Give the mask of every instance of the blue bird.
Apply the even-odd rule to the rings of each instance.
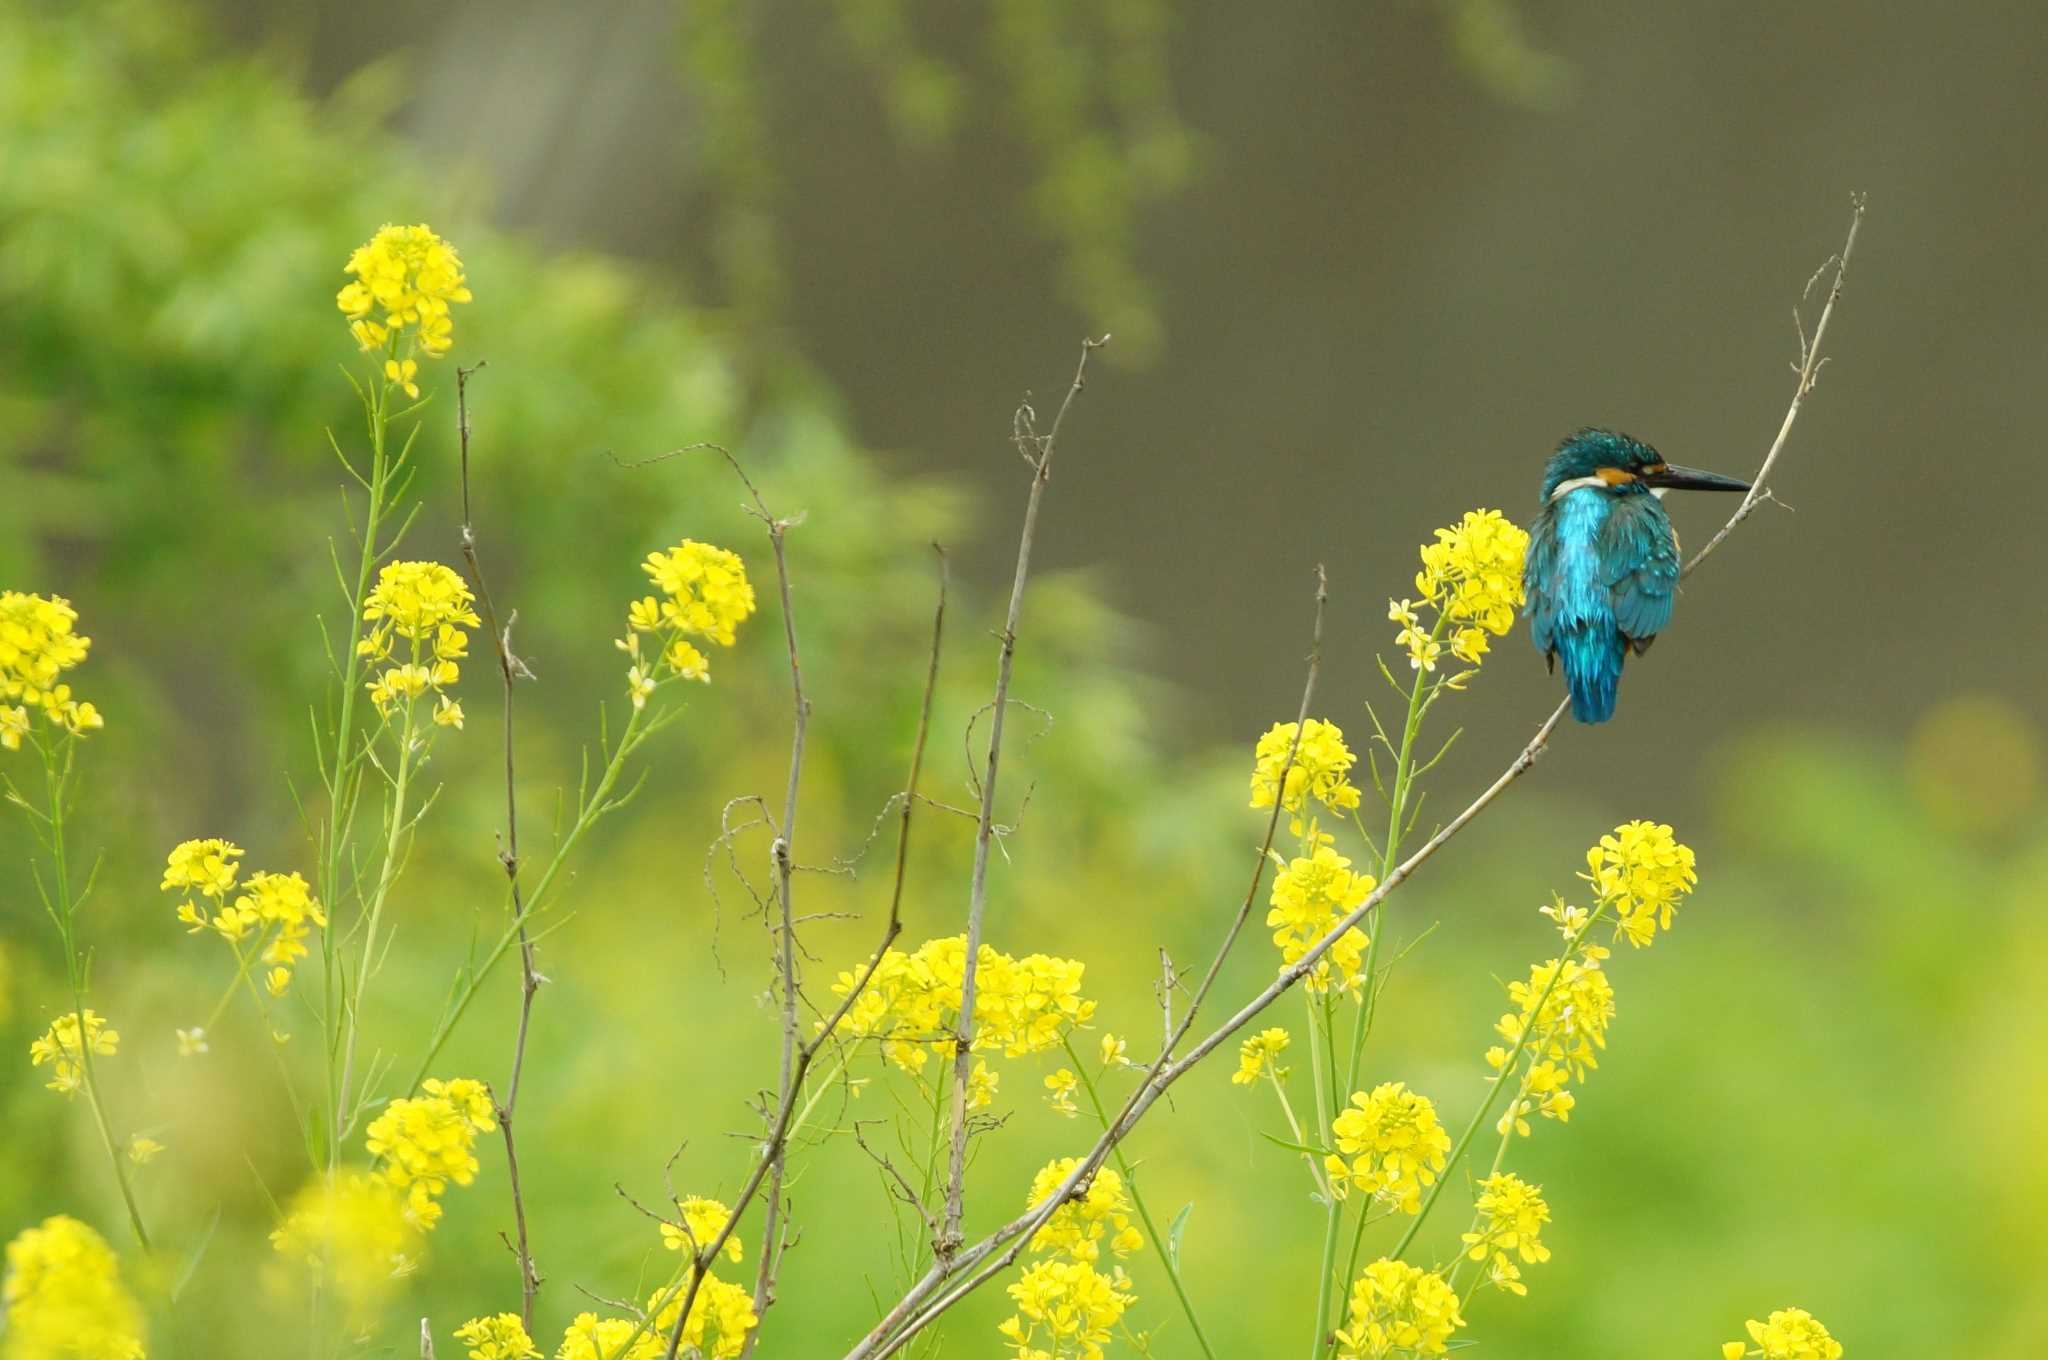
[[[1746,482],[1668,463],[1655,449],[1627,435],[1588,427],[1565,437],[1546,465],[1541,486],[1541,508],[1534,522],[1524,568],[1524,588],[1533,642],[1553,671],[1561,657],[1574,719],[1586,724],[1611,719],[1626,655],[1645,652],[1670,619],[1680,574],[1680,551],[1676,532],[1660,500],[1671,489],[1747,492]]]

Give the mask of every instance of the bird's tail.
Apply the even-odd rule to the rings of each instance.
[[[1600,723],[1609,720],[1615,711],[1619,682],[1627,645],[1620,633],[1612,628],[1577,627],[1560,630],[1556,640],[1574,718],[1581,723]]]

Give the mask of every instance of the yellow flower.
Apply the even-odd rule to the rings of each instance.
[[[0,1334],[0,1354],[11,1360],[143,1360],[142,1310],[120,1280],[118,1260],[102,1238],[88,1225],[67,1216],[54,1216],[21,1232],[7,1244],[5,1283],[0,1288],[0,1314],[6,1322]]]
[[[1455,635],[1451,647],[1452,655],[1458,660],[1469,665],[1478,666],[1490,648],[1487,632],[1480,628],[1460,628]]]
[[[1351,1106],[1336,1116],[1332,1126],[1338,1152],[1351,1159],[1348,1166],[1332,1165],[1333,1172],[1347,1176],[1351,1185],[1375,1196],[1403,1213],[1419,1213],[1421,1192],[1444,1169],[1451,1140],[1439,1123],[1433,1102],[1396,1081],[1351,1096]]]
[[[140,1134],[131,1136],[127,1154],[134,1165],[146,1165],[163,1151],[163,1145],[155,1140]]]
[[[1562,1122],[1568,1122],[1576,1102],[1575,1097],[1565,1086],[1571,1074],[1564,1068],[1548,1060],[1535,1063],[1524,1078],[1524,1091],[1496,1124],[1496,1131],[1506,1135],[1511,1127],[1517,1136],[1526,1137],[1531,1135],[1530,1114]],[[1491,1062],[1493,1050],[1488,1055]]]
[[[1497,636],[1506,634],[1513,625],[1515,609],[1523,603],[1522,571],[1529,535],[1495,510],[1483,509],[1467,512],[1457,524],[1435,530],[1436,542],[1421,546],[1422,569],[1414,582],[1419,593],[1454,623],[1482,627]]]
[[[472,1319],[454,1332],[454,1338],[468,1347],[468,1360],[541,1360],[541,1353],[528,1335],[518,1315],[510,1313],[500,1314]]]
[[[594,1313],[585,1312],[576,1316],[564,1333],[562,1342],[556,1353],[556,1360],[658,1360],[665,1352],[664,1338],[656,1335],[653,1327],[625,1319],[599,1319]],[[627,1338],[635,1338],[629,1347]]]
[[[884,1059],[906,1072],[921,1073],[932,1054],[950,1059],[964,985],[965,940],[959,935],[930,940],[910,954],[887,949],[842,1024],[850,1038],[879,1038]],[[1068,1031],[1092,1018],[1096,1004],[1080,995],[1086,966],[1078,961],[1034,953],[1019,960],[984,943],[978,952],[973,1047],[977,1052],[999,1050],[1007,1057],[1019,1057],[1059,1047]],[[866,970],[842,971],[832,989],[845,996]]]
[[[1269,1072],[1275,1080],[1285,1079],[1288,1070],[1277,1065],[1278,1055],[1290,1045],[1291,1038],[1287,1030],[1278,1027],[1266,1029],[1241,1044],[1239,1069],[1230,1077],[1233,1084],[1250,1085]]]
[[[205,897],[220,900],[233,888],[238,870],[232,861],[243,856],[244,850],[231,843],[217,838],[182,842],[169,853],[165,872],[160,886],[165,891],[195,890]]]
[[[1070,1069],[1063,1067],[1044,1077],[1044,1084],[1049,1092],[1048,1101],[1053,1110],[1067,1117],[1078,1115],[1078,1108],[1074,1102],[1073,1095],[1078,1086],[1078,1077]]]
[[[1054,1253],[1083,1263],[1097,1261],[1105,1238],[1113,1254],[1121,1259],[1143,1246],[1143,1238],[1130,1221],[1133,1204],[1117,1171],[1104,1167],[1097,1170],[1088,1190],[1078,1199],[1062,1203],[1031,1239],[1030,1248],[1033,1252]],[[1053,1160],[1037,1173],[1025,1202],[1027,1208],[1043,1202],[1080,1164],[1080,1158],[1069,1157]]]
[[[1418,617],[1414,609],[1415,601],[1404,599],[1398,601],[1390,599],[1387,616],[1390,621],[1400,623],[1406,629],[1412,629],[1418,625]]]
[[[53,1065],[53,1075],[46,1088],[68,1096],[73,1095],[83,1085],[85,1051],[79,1043],[80,1017],[78,1011],[67,1011],[54,1019],[44,1035],[31,1042],[31,1066]],[[92,1055],[109,1056],[117,1053],[119,1033],[106,1025],[106,1020],[90,1008],[83,1011],[86,1046]]]
[[[1098,1360],[1134,1297],[1121,1268],[1106,1276],[1087,1262],[1053,1257],[1034,1262],[1007,1290],[1017,1311],[997,1327],[1019,1360],[1050,1360],[1054,1357],[1076,1357],[1080,1360]]]
[[[1839,1360],[1845,1350],[1823,1324],[1804,1309],[1773,1310],[1767,1322],[1748,1320],[1745,1326],[1754,1345],[1746,1350],[1738,1340],[1725,1343],[1722,1348],[1724,1360],[1740,1360],[1744,1355],[1757,1356],[1765,1360]]]
[[[966,1105],[969,1110],[983,1109],[993,1103],[1000,1083],[1000,1074],[990,1067],[984,1059],[976,1058],[971,1067],[967,1092]]]
[[[1127,1040],[1105,1032],[1101,1037],[1099,1049],[1102,1064],[1106,1068],[1120,1066],[1131,1066],[1133,1062],[1126,1056]]]
[[[461,262],[454,248],[423,224],[412,226],[383,226],[371,240],[351,253],[344,270],[354,278],[337,293],[337,306],[349,320],[352,333],[365,352],[382,348],[393,334],[410,338],[414,349],[433,358],[445,353],[453,340],[449,304],[470,302],[472,295],[465,283]],[[414,366],[409,358],[397,374],[387,362],[386,378],[408,387],[409,395],[418,396],[410,384]],[[372,319],[373,309],[382,315]]]
[[[703,1197],[691,1196],[676,1202],[676,1207],[683,1221],[680,1225],[663,1222],[660,1226],[661,1236],[667,1249],[696,1253],[716,1240],[732,1216],[730,1210],[721,1202]],[[736,1264],[743,1260],[743,1248],[739,1235],[736,1231],[723,1245],[722,1254]]]
[[[1369,1265],[1352,1286],[1345,1328],[1337,1330],[1338,1360],[1363,1360],[1395,1354],[1429,1356],[1445,1354],[1450,1337],[1464,1324],[1457,1295],[1440,1275],[1409,1264],[1383,1258]]]
[[[1550,1259],[1550,1251],[1540,1240],[1540,1230],[1549,1220],[1549,1209],[1538,1188],[1509,1173],[1497,1173],[1480,1182],[1475,1207],[1485,1222],[1479,1230],[1462,1234],[1468,1259],[1488,1262],[1488,1281],[1497,1287],[1519,1295],[1527,1294],[1511,1252],[1524,1263],[1540,1263]]]
[[[1255,751],[1255,766],[1251,779],[1251,808],[1273,807],[1282,769],[1287,768],[1286,786],[1281,800],[1285,810],[1295,814],[1295,834],[1300,835],[1299,817],[1307,797],[1313,797],[1335,812],[1359,807],[1360,792],[1348,782],[1348,772],[1357,758],[1344,743],[1343,734],[1335,724],[1311,718],[1302,727],[1299,746],[1291,768],[1286,767],[1289,754],[1296,744],[1296,723],[1277,723],[1259,738]]]
[[[651,552],[642,567],[666,598],[660,607],[664,622],[680,631],[707,638],[721,646],[733,646],[736,626],[756,611],[756,596],[737,553],[686,538],[672,550]]]
[[[189,1029],[182,1028],[175,1030],[180,1058],[204,1054],[210,1051],[203,1027],[193,1027]]]
[[[1633,947],[1650,945],[1659,929],[1669,930],[1675,910],[1697,883],[1694,851],[1677,842],[1671,826],[1638,820],[1623,824],[1587,852],[1588,873],[1584,875],[1600,900],[1615,914],[1618,936],[1626,937]]]
[[[750,1290],[707,1273],[701,1283],[679,1338],[683,1352],[709,1360],[729,1360],[745,1350],[747,1336],[757,1324]],[[666,1355],[665,1337],[673,1330],[682,1305],[682,1292],[677,1292],[663,1305],[664,1290],[649,1299],[648,1312],[659,1340],[653,1355]],[[617,1360],[612,1351],[605,1351],[603,1360]],[[637,1345],[627,1356],[639,1356]]]
[[[28,708],[39,709],[50,724],[75,735],[104,725],[94,705],[78,702],[60,676],[85,660],[91,640],[75,633],[77,614],[66,598],[0,590],[0,700],[17,700],[21,703],[0,708],[0,748],[16,750],[29,731]]]
[[[402,361],[388,359],[384,366],[384,373],[387,381],[404,390],[409,397],[416,398],[420,395],[415,379],[418,367],[417,362],[410,357]]]
[[[441,695],[433,715],[434,724],[445,726],[452,726],[459,730],[463,727],[465,715],[460,702]]]
[[[475,597],[457,572],[440,562],[402,561],[386,564],[364,604],[363,618],[374,625],[358,644],[357,653],[375,660],[396,662],[366,683],[373,702],[387,716],[395,705],[407,703],[432,690],[438,697],[434,723],[461,728],[462,709],[443,692],[460,678],[457,660],[466,656],[468,638],[463,629],[476,627],[480,620],[472,607]]]
[[[1351,861],[1325,844],[1318,844],[1311,855],[1294,858],[1274,880],[1266,924],[1274,928],[1272,939],[1281,952],[1283,968],[1297,961],[1344,917],[1364,903],[1377,883],[1371,875],[1351,872]],[[1363,962],[1369,941],[1366,933],[1354,926],[1345,932],[1317,962],[1304,981],[1306,988],[1319,994],[1336,985],[1355,994],[1363,987]]]
[[[1581,1081],[1588,1070],[1597,1067],[1597,1053],[1605,1047],[1607,1028],[1616,1011],[1612,987],[1597,960],[1555,959],[1531,967],[1528,981],[1509,982],[1507,990],[1516,1010],[1503,1015],[1495,1026],[1507,1046],[1490,1049],[1486,1061],[1498,1071],[1506,1068],[1518,1045],[1528,1041],[1537,1058],[1564,1064]]]
[[[482,1083],[473,1079],[429,1080],[423,1083],[424,1096],[393,1100],[367,1130],[366,1150],[382,1161],[378,1172],[390,1186],[405,1193],[407,1217],[423,1229],[431,1229],[441,1216],[438,1198],[450,1181],[463,1186],[472,1182],[479,1165],[473,1151],[477,1134],[496,1128],[495,1114]]]
[[[272,1277],[274,1286],[339,1295],[351,1319],[359,1325],[371,1321],[400,1281],[414,1269],[421,1244],[418,1226],[409,1220],[402,1198],[386,1179],[360,1171],[348,1170],[309,1181],[295,1196],[282,1224],[271,1235],[271,1242],[282,1263]]]

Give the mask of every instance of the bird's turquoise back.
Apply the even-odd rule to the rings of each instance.
[[[1604,722],[1612,716],[1625,657],[1632,643],[1639,652],[1668,624],[1678,577],[1677,545],[1667,516],[1656,498],[1641,490],[1626,492],[1583,486],[1546,503],[1534,524],[1524,572],[1532,639],[1539,651],[1562,662],[1574,717],[1586,723]]]

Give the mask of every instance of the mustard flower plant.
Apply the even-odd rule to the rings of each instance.
[[[1116,1257],[1125,1258],[1145,1244],[1142,1235],[1129,1219],[1134,1207],[1121,1177],[1113,1168],[1099,1167],[1085,1195],[1060,1205],[1031,1239],[1032,1252],[1053,1253],[1081,1262],[1096,1262],[1105,1241]],[[1036,1174],[1025,1202],[1027,1208],[1044,1200],[1081,1164],[1079,1158],[1067,1157],[1051,1161]]]
[[[1677,841],[1671,826],[1638,820],[1624,823],[1587,852],[1588,874],[1582,875],[1615,918],[1617,938],[1626,938],[1633,947],[1649,946],[1660,929],[1669,930],[1677,907],[1697,885],[1694,851]]]
[[[30,710],[39,711],[49,726],[75,736],[103,727],[105,721],[92,703],[77,700],[61,676],[85,660],[91,640],[75,632],[77,614],[67,599],[0,590],[0,749],[17,750],[30,731]]]
[[[643,597],[629,605],[626,636],[616,644],[631,657],[628,693],[636,708],[643,706],[657,684],[670,678],[710,683],[708,659],[691,639],[696,637],[727,648],[735,644],[737,626],[756,611],[756,597],[740,556],[728,550],[686,538],[673,549],[650,553],[642,567],[663,595]]]
[[[415,1270],[422,1245],[421,1228],[408,1213],[403,1196],[386,1177],[361,1170],[342,1170],[310,1180],[294,1197],[281,1224],[270,1236],[280,1262],[270,1279],[279,1290],[331,1292],[341,1300],[350,1318],[359,1325],[372,1321],[400,1282]]]
[[[1804,1309],[1793,1308],[1773,1311],[1767,1321],[1748,1320],[1745,1325],[1752,1343],[1747,1346],[1741,1341],[1729,1341],[1722,1346],[1723,1360],[1742,1360],[1746,1356],[1769,1360],[1839,1360],[1845,1350],[1823,1324]]]
[[[562,1341],[555,1354],[555,1360],[659,1360],[665,1351],[664,1339],[656,1335],[652,1327],[628,1319],[616,1318],[600,1319],[594,1312],[584,1312],[577,1315],[565,1330]]]
[[[1105,1347],[1134,1298],[1121,1268],[1106,1276],[1087,1262],[1054,1256],[1034,1262],[1007,1290],[1017,1311],[997,1327],[1019,1360],[1101,1360]]]
[[[541,1360],[541,1353],[530,1338],[519,1316],[510,1312],[472,1319],[454,1332],[455,1339],[467,1347],[468,1360]]]
[[[92,1055],[111,1056],[117,1052],[120,1035],[98,1013],[88,1008],[83,1011],[84,1043],[80,1042],[80,1012],[67,1011],[55,1017],[44,1034],[31,1042],[31,1066],[52,1065],[53,1072],[46,1088],[70,1097],[83,1086],[85,1054],[88,1049]]]
[[[1452,627],[1480,627],[1496,636],[1505,635],[1513,625],[1515,610],[1523,604],[1522,569],[1529,540],[1527,533],[1494,509],[1468,510],[1457,524],[1435,530],[1435,541],[1420,548],[1422,566],[1414,583],[1419,594],[1442,613]]]
[[[1274,928],[1272,939],[1281,952],[1282,967],[1296,962],[1343,917],[1363,904],[1377,883],[1373,875],[1351,871],[1351,860],[1332,849],[1328,837],[1312,831],[1313,851],[1289,861],[1273,882],[1266,924]],[[1346,931],[1318,961],[1303,981],[1311,993],[1325,993],[1335,987],[1356,996],[1364,985],[1363,967],[1369,940],[1365,932],[1355,926]]]
[[[455,570],[436,562],[400,561],[386,564],[364,604],[363,618],[374,625],[357,645],[357,653],[386,668],[365,683],[380,713],[388,716],[431,691],[438,701],[432,718],[437,725],[462,727],[462,707],[446,693],[459,678],[459,661],[467,656],[468,635],[464,630],[478,625],[473,593]]]
[[[404,1193],[407,1218],[423,1229],[431,1229],[442,1214],[438,1198],[450,1183],[469,1185],[480,1167],[474,1152],[476,1134],[496,1128],[496,1115],[482,1082],[467,1078],[444,1081],[432,1078],[422,1083],[423,1096],[393,1100],[367,1130],[366,1151],[380,1159],[379,1173],[391,1187]]]
[[[118,1259],[94,1229],[74,1218],[59,1215],[23,1230],[6,1245],[4,1283],[0,1283],[0,1355],[12,1360],[140,1360],[145,1356],[141,1310],[121,1280]]]
[[[706,1360],[730,1360],[745,1351],[748,1335],[758,1323],[750,1290],[708,1274],[702,1280],[679,1338],[682,1351]],[[657,1341],[653,1355],[666,1355],[666,1338],[673,1329],[682,1305],[682,1295],[679,1291],[664,1304],[662,1292],[649,1299],[648,1312]],[[603,1360],[614,1360],[614,1352],[604,1351]],[[639,1355],[637,1349],[626,1354]]]
[[[1383,1258],[1368,1265],[1351,1287],[1346,1326],[1336,1332],[1339,1360],[1374,1360],[1391,1355],[1435,1356],[1445,1354],[1451,1337],[1464,1323],[1457,1295],[1440,1274],[1398,1261]]]
[[[1267,1029],[1245,1040],[1240,1047],[1240,1059],[1238,1069],[1231,1077],[1232,1084],[1249,1085],[1270,1073],[1275,1080],[1285,1079],[1288,1070],[1278,1065],[1278,1057],[1290,1044],[1291,1038],[1287,1030],[1276,1027]]]
[[[1335,724],[1311,718],[1301,726],[1299,749],[1295,751],[1296,723],[1277,723],[1258,739],[1255,750],[1255,765],[1250,782],[1250,806],[1255,809],[1271,808],[1277,795],[1292,817],[1293,834],[1302,835],[1301,816],[1310,797],[1339,814],[1359,807],[1360,793],[1349,781],[1348,773],[1358,757],[1346,746],[1341,729]],[[1285,791],[1279,789],[1282,768],[1287,770]],[[1294,751],[1294,765],[1287,766],[1290,750]]]
[[[253,873],[232,903],[226,900],[236,883],[241,848],[221,839],[183,841],[170,852],[161,886],[167,891],[191,893],[177,908],[177,919],[187,925],[189,934],[209,930],[231,946],[239,960],[252,951],[270,969],[265,982],[272,996],[282,995],[288,987],[294,965],[307,954],[310,928],[327,926],[327,915],[301,874]],[[201,904],[208,901],[218,904],[210,910]]]
[[[888,949],[842,1023],[841,1032],[851,1038],[879,1038],[885,1059],[905,1072],[921,1074],[933,1053],[949,1059],[964,986],[965,936],[950,936],[930,940],[911,953]],[[1085,964],[1038,953],[1018,959],[983,943],[978,953],[973,1048],[1015,1058],[1058,1048],[1070,1030],[1092,1018],[1096,1004],[1081,995]],[[833,987],[842,996],[860,980],[861,970],[842,971]]]
[[[405,389],[409,396],[417,397],[415,353],[434,358],[445,354],[453,343],[450,304],[472,301],[458,253],[426,225],[396,226],[387,224],[349,256],[344,268],[354,278],[337,293],[336,305],[349,320],[350,330],[364,353],[385,352],[384,378]]]
[[[1479,1229],[1462,1234],[1468,1260],[1487,1262],[1487,1282],[1520,1296],[1527,1293],[1517,1262],[1532,1264],[1549,1261],[1551,1252],[1540,1240],[1540,1232],[1551,1216],[1539,1188],[1510,1173],[1497,1173],[1479,1182],[1475,1206],[1482,1221]]]
[[[690,1196],[676,1202],[681,1224],[661,1223],[660,1232],[664,1243],[670,1250],[696,1253],[714,1241],[732,1216],[730,1210],[719,1201],[697,1196]],[[743,1260],[743,1249],[739,1234],[735,1232],[723,1245],[722,1252],[731,1262],[738,1263]]]
[[[1370,1092],[1354,1092],[1349,1107],[1337,1115],[1331,1125],[1339,1155],[1325,1159],[1333,1190],[1354,1188],[1372,1195],[1403,1213],[1419,1213],[1422,1190],[1433,1184],[1444,1168],[1452,1140],[1439,1122],[1433,1102],[1397,1081],[1378,1085]]]

